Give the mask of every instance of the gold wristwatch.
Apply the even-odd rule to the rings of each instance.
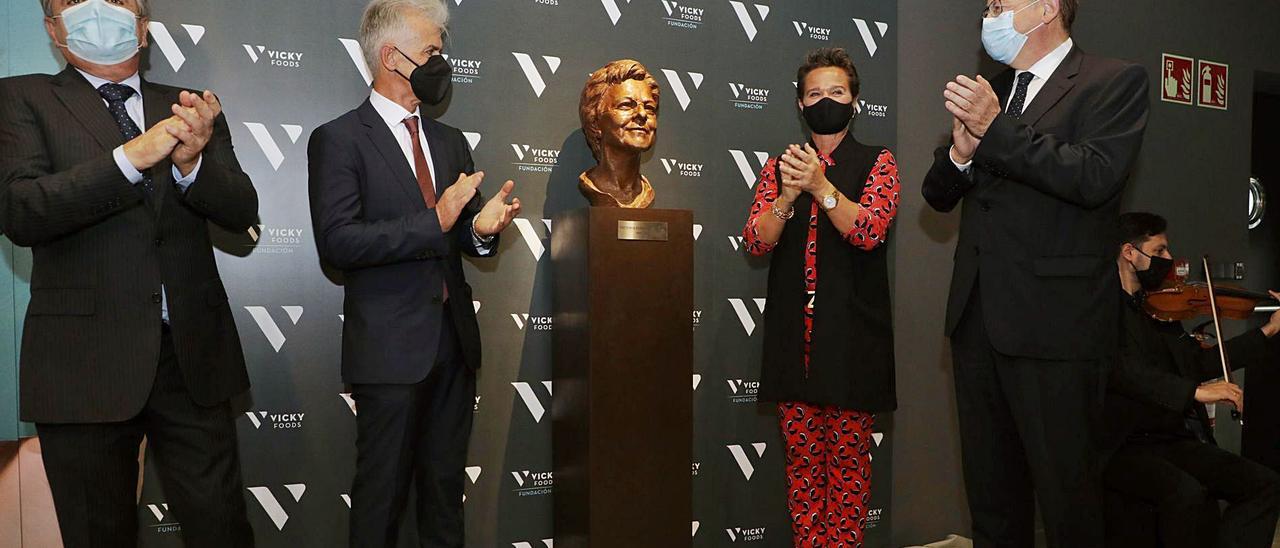
[[[830,211],[834,209],[838,206],[839,202],[840,193],[838,189],[834,189],[832,193],[823,197],[820,202],[821,207],[826,211]]]

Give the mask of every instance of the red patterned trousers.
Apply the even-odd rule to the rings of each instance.
[[[795,547],[859,548],[864,544],[863,532],[870,495],[872,434],[874,416],[869,413],[841,409],[834,406],[817,406],[796,402],[779,403],[779,411],[782,433],[786,443],[786,483]]]

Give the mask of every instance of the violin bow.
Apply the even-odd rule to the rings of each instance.
[[[1202,256],[1202,261],[1208,290],[1210,306],[1215,332],[1218,339],[1217,344],[1224,380],[1231,382],[1230,370],[1227,359],[1218,310],[1216,302],[1216,295],[1212,276],[1209,264],[1209,257],[1207,254]],[[1232,410],[1232,417],[1240,420],[1242,410]]]

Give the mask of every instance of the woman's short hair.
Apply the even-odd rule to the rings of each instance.
[[[844,48],[834,47],[836,48],[824,47],[809,52],[797,72],[796,86],[797,90],[797,98],[802,98],[804,91],[804,82],[807,75],[814,70],[829,67],[834,67],[842,69],[846,72],[849,82],[849,93],[856,98],[860,91],[860,80],[852,59]]]

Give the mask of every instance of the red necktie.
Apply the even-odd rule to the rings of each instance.
[[[402,121],[410,132],[415,168],[418,184],[423,195],[426,206],[430,209],[436,208],[436,194],[429,167],[419,137],[418,116],[409,116]]]
[[[419,137],[418,116],[409,116],[402,121],[409,130],[412,144],[415,168],[418,184],[423,195],[426,206],[430,209],[434,209],[437,204],[434,185]],[[447,283],[444,283],[442,289],[442,300],[447,301],[449,297]]]

